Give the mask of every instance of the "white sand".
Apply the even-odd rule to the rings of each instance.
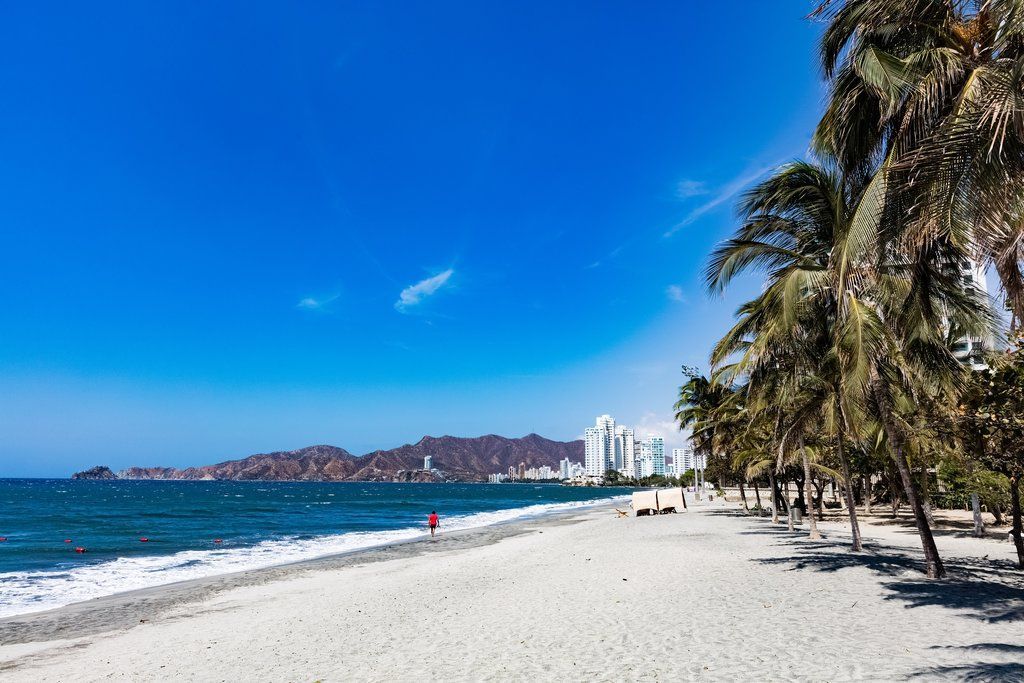
[[[950,566],[950,580],[930,583],[912,566],[919,558],[915,536],[897,528],[865,527],[870,549],[859,557],[847,553],[841,524],[823,524],[826,542],[811,543],[763,520],[743,517],[717,504],[684,514],[619,520],[608,509],[582,513],[575,524],[536,522],[528,532],[487,545],[291,575],[260,585],[235,588],[177,607],[135,627],[60,642],[0,647],[0,677],[14,681],[153,680],[239,681],[448,680],[867,680],[921,679],[1024,680],[1024,582],[1009,568],[1011,544],[942,535],[938,543]]]

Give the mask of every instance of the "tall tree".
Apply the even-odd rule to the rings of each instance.
[[[814,148],[825,157],[834,159],[847,177],[865,187],[872,201],[862,220],[911,248],[927,248],[934,240],[946,240],[979,262],[993,264],[1012,313],[1011,329],[1024,321],[1024,104],[1024,4],[1019,0],[824,0],[812,16],[828,22],[819,47],[821,64],[832,88],[828,104],[814,136]]]
[[[915,408],[918,391],[955,391],[965,372],[948,347],[945,331],[954,320],[958,330],[987,330],[986,305],[959,277],[959,251],[948,241],[935,241],[926,249],[905,250],[878,231],[878,225],[864,219],[876,201],[869,187],[826,167],[796,161],[750,191],[741,205],[744,225],[713,254],[706,274],[710,291],[720,291],[742,270],[756,270],[766,274],[762,295],[740,308],[738,321],[713,350],[712,363],[719,364],[736,355],[735,372],[747,373],[751,387],[786,366],[796,378],[816,377],[816,384],[793,384],[792,396],[814,397],[813,409],[801,403],[798,412],[805,422],[817,414],[822,424],[832,427],[840,444],[848,437],[859,438],[871,412],[885,428],[892,455],[919,530],[929,576],[942,576],[944,572],[912,473],[908,457],[908,418]],[[848,498],[852,529],[859,542],[855,509]],[[851,475],[846,453],[840,453],[844,478]]]

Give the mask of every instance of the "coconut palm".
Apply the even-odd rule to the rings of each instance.
[[[849,179],[866,188],[867,202],[856,223],[865,231],[883,234],[910,249],[925,248],[936,240],[948,240],[966,254],[993,265],[1012,313],[1011,328],[1024,320],[1024,219],[1024,30],[1024,4],[1019,0],[823,0],[813,15],[828,22],[820,47],[820,60],[831,87],[829,102],[814,137],[814,149],[835,161]]]
[[[680,430],[691,429],[690,439],[696,454],[709,458],[713,457],[715,442],[715,432],[718,425],[715,418],[715,411],[725,404],[732,392],[727,386],[713,382],[699,372],[696,368],[684,366],[682,371],[688,380],[679,388],[679,398],[675,405],[675,421]]]
[[[740,204],[744,222],[733,239],[726,241],[712,256],[706,275],[710,291],[722,291],[736,274],[748,269],[765,272],[763,294],[739,309],[739,320],[712,352],[712,363],[721,364],[729,357],[739,357],[733,367],[747,374],[750,387],[784,369],[790,373],[787,388],[793,419],[786,432],[799,441],[813,419],[832,428],[840,445],[847,437],[859,438],[867,414],[874,413],[885,428],[894,460],[921,536],[929,576],[941,576],[944,572],[907,460],[908,416],[914,411],[917,391],[954,391],[963,380],[963,370],[950,351],[945,337],[951,321],[963,330],[980,331],[987,323],[984,304],[958,277],[961,254],[950,240],[936,240],[926,247],[909,251],[864,227],[863,215],[874,198],[870,187],[826,167],[797,161],[752,189]],[[851,526],[858,541],[855,507],[848,492]],[[849,483],[849,462],[839,448],[843,475]]]

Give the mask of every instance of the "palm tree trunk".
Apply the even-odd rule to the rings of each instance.
[[[922,464],[920,479],[922,507],[929,525],[935,525],[933,512],[930,504],[928,468]]]
[[[799,442],[804,471],[805,507],[809,522],[809,538],[812,540],[819,540],[821,536],[817,528],[816,513],[814,508],[812,490],[813,486],[810,468],[810,464],[804,443],[803,437],[801,435]]]
[[[771,491],[772,524],[779,524],[777,482],[775,476],[774,471],[769,471],[769,480]]]
[[[979,537],[984,537],[986,533],[983,519],[980,507],[980,496],[976,493],[972,493],[970,497],[974,524],[974,536]]]
[[[752,483],[754,488],[756,503],[756,505],[759,510],[762,509],[762,504],[758,485],[756,479]]]
[[[920,499],[915,490],[912,475],[900,437],[893,438],[896,430],[886,425],[886,430],[889,435],[890,444],[893,448],[893,456],[903,484],[907,498],[915,519],[925,557],[926,573],[929,578],[944,578],[946,574],[931,530]]]
[[[838,439],[837,454],[841,464],[845,485],[843,486],[851,529],[852,541],[852,550],[858,552],[862,550],[862,543],[855,502],[852,489],[852,483],[849,462],[845,452],[843,434],[841,430]],[[868,503],[868,512],[870,512],[869,492],[864,495]]]
[[[749,514],[749,507],[746,496],[746,495],[742,480],[739,481],[739,490],[743,506],[745,511]]]
[[[994,519],[993,525],[998,527],[1005,525],[1005,520],[1003,514],[1004,512],[1001,506],[997,504],[990,506],[990,511],[992,512]]]
[[[870,474],[865,477],[864,485],[865,487],[864,492],[865,514],[870,515],[872,514],[872,483],[873,475]]]
[[[1012,534],[1018,557],[1018,567],[1024,570],[1024,538],[1022,538],[1022,515],[1020,493],[1020,475],[1010,476],[1012,516]]]
[[[907,498],[915,519],[925,557],[926,573],[929,578],[945,578],[945,570],[920,499],[915,490],[912,474],[906,455],[903,435],[895,424],[887,402],[879,389],[880,380],[876,367],[871,367],[871,379],[881,421],[887,435],[891,452],[900,476]]]

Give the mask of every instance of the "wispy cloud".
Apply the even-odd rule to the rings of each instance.
[[[421,303],[423,299],[432,295],[444,287],[454,273],[454,269],[450,268],[442,272],[411,285],[402,290],[398,300],[395,304],[396,310],[404,313]]]
[[[703,216],[731,199],[749,185],[760,178],[773,169],[777,167],[780,162],[776,162],[769,165],[759,168],[752,172],[739,175],[720,188],[721,189],[705,202],[691,210],[682,220],[663,234],[665,238],[670,237],[682,229],[690,225]]]
[[[686,179],[679,182],[676,189],[676,196],[681,199],[685,199],[708,194],[710,191],[705,182]]]
[[[601,259],[595,261],[584,267],[584,269],[591,269],[600,267],[605,263],[614,259],[621,253],[625,245],[621,245],[614,249]]]
[[[296,304],[296,307],[305,310],[322,310],[335,300],[339,298],[340,294],[334,294],[329,296],[317,298],[312,296],[303,298]]]
[[[666,294],[670,301],[685,303],[686,299],[682,287],[673,284],[668,286],[666,289]]]

